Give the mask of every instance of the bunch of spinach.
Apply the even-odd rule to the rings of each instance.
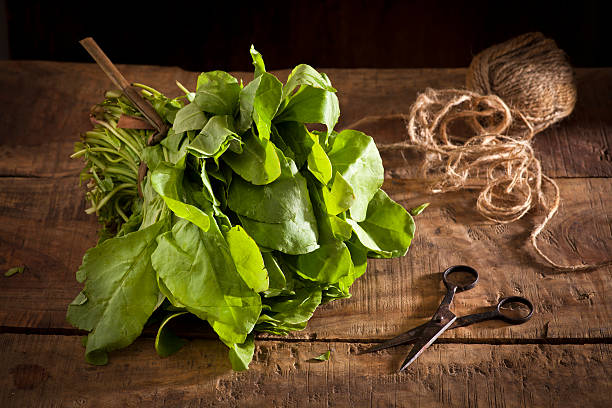
[[[120,115],[141,115],[121,93],[110,92],[95,111],[95,126],[76,146],[74,157],[85,157],[86,165],[80,178],[88,182],[89,213],[97,213],[104,227],[98,245],[86,252],[76,278],[86,286],[68,308],[67,319],[75,326],[90,332],[85,341],[87,362],[105,365],[109,351],[130,345],[140,334],[154,312],[163,316],[155,343],[158,353],[164,357],[178,350],[184,342],[166,328],[170,319],[190,313],[207,322],[229,348],[229,356],[234,370],[246,370],[254,352],[253,332],[281,334],[303,329],[319,304],[349,296],[350,285],[365,272],[367,257],[386,258],[404,256],[415,233],[412,216],[380,189],[383,182],[383,165],[373,138],[354,130],[333,131],[340,114],[337,96],[327,76],[304,64],[295,68],[284,85],[266,69],[261,55],[251,47],[255,78],[246,86],[224,71],[201,73],[194,93],[179,85],[186,95],[172,100],[142,84],[142,92],[166,122],[173,126],[159,145],[145,146],[151,131],[117,128]],[[142,198],[138,196],[138,168],[143,161],[149,168],[141,184]],[[325,131],[311,131],[305,124],[325,124]]]

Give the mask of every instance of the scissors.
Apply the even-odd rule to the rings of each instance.
[[[448,290],[438,309],[430,321],[384,342],[363,351],[359,354],[368,353],[409,343],[414,341],[414,345],[402,364],[399,371],[403,371],[412,363],[443,333],[448,330],[466,326],[476,323],[489,320],[501,320],[511,324],[521,324],[531,319],[534,309],[532,303],[526,298],[515,296],[507,297],[500,300],[497,305],[485,312],[458,317],[450,311],[450,306],[456,293],[462,292],[474,288],[478,280],[479,276],[477,271],[469,266],[461,265],[449,267],[443,274],[442,280]],[[502,306],[523,305],[528,308],[529,313],[522,316],[507,315]]]

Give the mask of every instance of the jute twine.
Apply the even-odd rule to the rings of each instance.
[[[408,136],[407,140],[397,143],[378,145],[380,151],[416,148],[427,154],[422,171],[431,182],[431,192],[444,192],[470,188],[480,188],[476,209],[485,217],[497,223],[511,223],[521,218],[532,208],[540,207],[546,210],[546,217],[531,231],[530,240],[537,253],[551,265],[560,270],[577,271],[612,264],[612,260],[596,264],[565,265],[555,262],[538,247],[537,238],[557,211],[560,203],[560,191],[556,182],[542,173],[541,164],[535,156],[531,141],[534,135],[570,114],[576,102],[576,89],[572,70],[563,51],[558,48],[553,40],[545,38],[541,33],[528,33],[487,49],[474,57],[467,74],[467,90],[460,89],[428,90],[418,96],[408,116],[402,115],[405,122]],[[548,184],[552,189],[543,189],[543,184]]]

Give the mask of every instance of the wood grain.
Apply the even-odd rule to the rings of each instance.
[[[89,108],[101,101],[105,90],[112,88],[112,84],[97,66],[89,64],[38,62],[0,61],[0,129],[0,176],[29,176],[54,177],[74,174],[80,167],[78,161],[68,159],[77,136],[91,127],[88,121]],[[609,114],[612,108],[609,96],[612,92],[612,69],[577,69],[578,94],[579,98],[575,112],[571,117],[538,136],[536,146],[542,161],[544,172],[553,177],[612,177],[612,120]],[[387,70],[359,69],[353,70],[325,69],[338,91],[342,115],[337,128],[342,129],[369,115],[386,115],[407,113],[418,92],[426,88],[463,87],[465,69],[399,69]],[[193,90],[198,74],[171,67],[118,65],[128,80],[148,83],[171,97],[179,94],[175,79]],[[401,140],[405,135],[401,121],[385,120],[363,127],[380,143]],[[385,154],[385,166],[406,168],[400,152]],[[252,78],[252,73],[236,72],[236,76],[246,82]],[[283,82],[290,71],[284,70],[274,72]]]
[[[592,272],[559,274],[536,259],[526,241],[533,224],[541,215],[529,215],[519,222],[506,226],[495,225],[479,217],[474,208],[475,196],[467,192],[432,195],[424,193],[420,182],[391,178],[383,185],[392,197],[408,209],[428,200],[432,205],[418,218],[416,238],[407,257],[390,260],[370,260],[367,273],[353,285],[351,299],[333,302],[320,308],[309,323],[306,331],[293,333],[295,338],[344,339],[383,339],[423,322],[433,314],[443,295],[440,272],[453,264],[470,264],[481,272],[481,280],[477,288],[456,296],[455,311],[461,314],[478,312],[505,296],[521,295],[531,299],[537,309],[533,319],[525,325],[511,327],[493,321],[449,332],[444,336],[466,339],[611,338],[612,299],[605,295],[612,290],[611,268],[603,268]],[[7,328],[69,329],[70,325],[65,320],[66,306],[81,289],[74,276],[85,250],[96,244],[96,218],[87,216],[81,190],[75,177],[68,176],[61,178],[0,178],[0,272],[17,265],[27,265],[26,273],[3,279],[0,294],[0,326]],[[594,262],[612,254],[611,214],[612,186],[609,179],[560,179],[559,183],[565,199],[559,214],[542,237],[541,247],[548,253],[568,262]]]
[[[403,373],[396,374],[397,367],[405,355],[405,348],[377,354],[356,355],[362,344],[306,342],[294,343],[257,341],[255,357],[248,372],[232,372],[226,357],[227,349],[218,341],[200,340],[192,341],[175,355],[162,359],[155,354],[152,340],[142,338],[126,350],[113,354],[111,364],[101,367],[91,366],[84,362],[79,338],[72,336],[0,335],[0,353],[3,363],[0,367],[0,406],[7,407],[69,406],[74,407],[257,407],[438,407],[609,407],[612,346],[608,344],[588,345],[513,345],[502,346],[450,344],[434,345]],[[331,349],[330,361],[312,363],[307,360]]]
[[[490,322],[452,331],[443,336],[467,339],[612,338],[609,322],[612,317],[612,306],[608,293],[612,288],[611,267],[583,273],[559,273],[544,264],[534,253],[527,241],[534,224],[543,215],[531,214],[511,225],[498,225],[478,217],[475,208],[476,195],[465,192],[430,195],[422,193],[422,183],[390,179],[382,186],[404,207],[411,208],[423,202],[431,202],[430,207],[416,219],[416,237],[406,257],[392,260],[370,260],[367,274],[353,285],[351,300],[333,303],[319,311],[309,323],[308,330],[322,337],[349,338],[376,338],[387,333],[396,334],[425,322],[435,311],[444,293],[441,272],[451,265],[468,264],[480,271],[480,282],[474,289],[457,295],[453,309],[460,314],[481,312],[485,306],[494,305],[503,297],[517,295],[526,297],[532,301],[536,310],[531,321],[521,326],[510,326],[497,322]],[[556,259],[568,262],[595,262],[607,259],[612,255],[611,209],[608,204],[612,199],[612,184],[609,179],[560,179],[559,183],[564,199],[559,213],[542,236],[541,248]]]
[[[417,220],[417,234],[407,257],[396,260],[370,260],[367,274],[354,284],[352,298],[327,304],[317,311],[306,329],[287,338],[258,337],[255,359],[249,372],[231,372],[225,347],[218,341],[204,339],[213,334],[204,326],[182,328],[183,334],[196,339],[174,356],[161,360],[154,353],[150,330],[126,350],[113,353],[108,367],[86,365],[80,340],[65,320],[66,306],[81,289],[73,276],[85,251],[96,243],[96,219],[84,213],[83,189],[77,184],[81,162],[68,159],[78,134],[89,129],[88,108],[101,100],[111,83],[94,64],[0,61],[0,273],[22,264],[26,271],[8,278],[0,276],[0,332],[43,333],[47,335],[0,333],[0,407],[47,406],[181,406],[451,406],[525,406],[609,406],[612,303],[608,294],[612,288],[612,268],[580,273],[558,274],[540,261],[526,243],[529,232],[542,214],[535,213],[508,227],[485,222],[474,210],[475,195],[468,191],[441,195],[428,195],[418,177],[418,156],[409,151],[384,153],[385,190],[407,209],[428,201],[432,204]],[[537,136],[535,144],[546,174],[558,178],[562,196],[561,211],[541,237],[543,250],[562,261],[594,262],[612,256],[612,182],[612,119],[611,115],[612,69],[577,69],[579,101],[572,117]],[[348,126],[371,114],[387,118],[360,122],[358,128],[372,134],[379,144],[400,140],[404,137],[403,121],[387,116],[407,112],[417,93],[427,87],[462,87],[463,69],[361,70],[326,70],[339,93],[342,113],[339,129]],[[406,348],[357,357],[356,351],[425,321],[434,312],[443,294],[440,272],[450,265],[467,263],[478,269],[482,278],[476,288],[457,296],[453,310],[459,315],[481,311],[507,295],[522,295],[532,300],[537,309],[531,322],[517,327],[490,322],[448,332],[403,375],[394,374]],[[148,66],[118,66],[128,80],[150,84],[169,95],[177,95],[175,79],[192,89],[198,74],[177,69]],[[332,360],[316,364],[305,361],[331,348]],[[235,73],[248,82],[252,74]],[[276,72],[284,81],[288,70]]]

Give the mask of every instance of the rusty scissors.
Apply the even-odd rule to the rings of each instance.
[[[442,280],[448,290],[438,309],[429,322],[415,328],[363,351],[359,354],[368,353],[409,343],[414,342],[413,347],[401,366],[400,371],[404,370],[412,363],[443,333],[448,330],[466,326],[476,323],[489,320],[501,320],[511,324],[520,324],[529,320],[533,313],[533,305],[528,299],[517,296],[506,297],[500,300],[497,305],[485,312],[458,317],[450,310],[450,306],[456,293],[462,292],[473,288],[479,280],[478,272],[469,266],[459,265],[448,268],[443,274]],[[517,309],[524,309],[518,313],[515,313]]]

